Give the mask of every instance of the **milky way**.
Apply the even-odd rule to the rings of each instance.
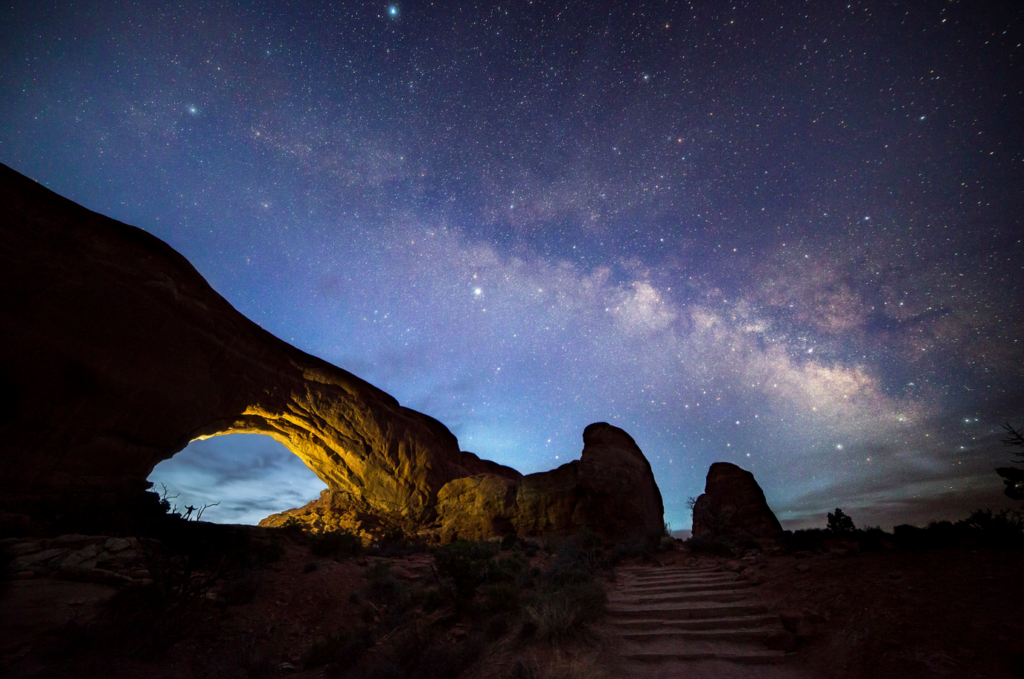
[[[158,3],[142,2],[0,8],[0,161],[93,210],[144,228],[180,250],[231,304],[278,336],[362,377],[449,426],[466,449],[532,473],[578,458],[584,425],[604,420],[630,431],[652,463],[673,528],[689,526],[686,498],[699,494],[710,462],[728,460],[753,471],[785,526],[824,525],[824,513],[839,505],[861,526],[959,518],[979,506],[1010,507],[993,468],[1011,458],[999,442],[1002,422],[1024,425],[1024,243],[1024,8],[1014,3],[620,3]],[[312,499],[321,485],[273,441],[227,436],[194,444],[152,476],[194,502],[223,500],[206,518],[248,521]]]

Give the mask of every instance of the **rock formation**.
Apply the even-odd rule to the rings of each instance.
[[[621,461],[601,452],[599,466],[589,469],[586,450],[575,481],[558,497],[541,497],[536,493],[565,474],[556,469],[549,480],[532,480],[513,470],[459,450],[457,438],[440,422],[400,405],[393,397],[353,375],[281,341],[239,313],[211,287],[183,256],[149,233],[88,211],[0,164],[0,328],[0,441],[0,511],[33,513],[59,499],[92,507],[122,504],[144,492],[153,467],[182,449],[192,440],[237,432],[266,434],[283,443],[327,484],[329,491],[314,503],[322,526],[363,525],[450,536],[485,536],[510,530],[558,530],[608,518],[598,505],[624,485],[598,467],[618,464],[634,485],[643,481],[649,506],[627,515],[645,523],[631,528],[644,531],[661,514],[660,497],[645,459],[630,438]],[[631,506],[633,497],[616,500]]]
[[[437,494],[436,521],[432,527],[422,526],[418,532],[443,542],[459,539],[475,540],[512,533],[524,536],[564,534],[586,528],[612,539],[638,534],[655,534],[663,530],[663,502],[649,464],[638,446],[626,432],[606,423],[588,425],[583,433],[584,447],[580,460],[568,463],[554,470],[514,478],[510,469],[501,474],[487,473],[455,479],[444,485]],[[353,512],[348,499],[328,490],[317,500],[305,506],[268,517],[259,525],[280,526],[292,520],[316,530],[345,529],[366,537],[392,526],[382,525],[379,516]]]
[[[774,539],[783,532],[779,522],[767,503],[763,492],[751,473],[731,463],[718,462],[711,465],[706,480],[705,492],[697,498],[693,511],[692,535],[697,538],[714,537],[750,537],[764,539]]]
[[[605,423],[595,423],[586,427],[583,434],[584,449],[578,466],[580,500],[574,509],[573,520],[574,525],[597,527],[608,535],[624,535],[635,531],[635,527],[642,526],[644,534],[659,533],[664,530],[662,498],[649,463],[631,436],[623,430]]]

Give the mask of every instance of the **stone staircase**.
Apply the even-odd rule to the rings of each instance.
[[[653,676],[654,665],[715,661],[742,665],[776,663],[785,658],[785,652],[769,648],[770,641],[784,631],[777,616],[770,615],[765,605],[758,601],[752,584],[744,578],[721,568],[673,566],[621,568],[617,573],[617,587],[610,591],[607,615],[607,629],[611,640],[618,647],[618,655],[631,665],[643,664],[647,669],[638,672],[640,676]]]

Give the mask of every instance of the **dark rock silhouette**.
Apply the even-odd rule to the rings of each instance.
[[[749,537],[774,539],[783,533],[781,525],[767,503],[763,492],[752,473],[730,463],[718,462],[712,464],[707,475],[705,492],[697,498],[693,510],[692,535],[697,538]]]
[[[573,521],[576,526],[598,526],[608,535],[620,535],[635,531],[636,527],[641,527],[646,535],[664,531],[662,498],[649,463],[631,436],[623,430],[605,423],[595,423],[586,427],[583,433],[584,447],[578,469],[579,486],[581,498],[574,510]]]
[[[601,454],[601,465],[583,473],[565,497],[539,497],[535,490],[553,485],[460,450],[456,437],[439,421],[400,405],[393,397],[348,372],[290,346],[243,316],[212,288],[181,254],[145,231],[93,213],[0,164],[0,326],[5,330],[0,355],[0,510],[33,514],[58,500],[74,499],[86,508],[129,506],[150,486],[146,480],[155,465],[183,449],[191,440],[236,432],[269,434],[302,459],[330,489],[314,504],[317,516],[304,523],[372,530],[397,529],[440,537],[562,530],[605,519],[593,499],[613,497],[616,489],[599,466],[618,465],[638,483],[644,465],[657,503],[624,515],[641,522],[633,527],[616,521],[613,531],[644,532],[661,511],[660,496],[641,451],[623,449],[623,460]],[[581,519],[565,521],[563,512],[581,510]],[[620,507],[635,502],[619,498]]]

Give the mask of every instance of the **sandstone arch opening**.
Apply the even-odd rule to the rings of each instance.
[[[179,495],[170,502],[181,508],[191,505],[197,507],[217,502],[221,503],[207,510],[202,519],[210,522],[254,525],[269,515],[303,505],[316,498],[327,486],[300,458],[283,444],[270,436],[256,433],[230,433],[194,440],[185,449],[157,465],[148,477],[158,494],[166,487],[170,495]]]

